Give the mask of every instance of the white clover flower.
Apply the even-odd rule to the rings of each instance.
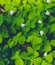
[[[47,15],[50,15],[50,12],[48,11],[47,10],[45,14]]]
[[[10,14],[11,16],[15,13],[14,12],[13,10],[10,10]]]
[[[21,26],[21,27],[25,27],[26,25],[22,23]]]
[[[44,33],[44,31],[41,30],[40,33],[41,37]]]
[[[38,20],[38,23],[42,23],[42,20]]]
[[[45,51],[44,56],[47,56],[47,52],[46,53]]]
[[[48,3],[50,3],[50,0],[45,1]]]

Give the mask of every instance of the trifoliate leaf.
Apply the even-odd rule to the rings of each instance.
[[[18,32],[20,33],[17,33],[16,38],[17,36],[17,40],[22,34],[22,32]]]
[[[32,20],[37,16],[36,11],[31,11],[29,15],[28,14],[28,19],[31,20]]]
[[[24,32],[28,32],[30,30],[30,26],[27,26],[24,28],[23,29]]]
[[[36,45],[32,45],[33,49],[35,50],[39,50],[41,46],[42,45],[37,45],[39,44]]]
[[[28,35],[27,42],[31,42],[32,38],[33,40],[33,35],[30,35],[29,37]]]
[[[5,45],[3,49],[8,49],[8,45]]]
[[[55,46],[55,40],[51,40],[50,43],[52,46]]]
[[[23,45],[24,44],[26,39],[25,38],[24,36],[21,36],[18,41],[19,43],[19,44]]]
[[[12,40],[10,39],[9,38],[8,43],[9,48],[12,48],[14,45],[14,41],[10,41]]]
[[[42,65],[47,65],[47,63],[44,59],[41,64]]]
[[[45,52],[51,51],[51,47],[50,44],[46,44],[44,47],[44,51],[47,51]]]
[[[22,52],[20,55],[21,58],[24,59],[28,59],[28,53],[26,52]]]
[[[46,62],[44,59],[41,64],[42,65],[51,65],[53,64]]]
[[[42,39],[39,37],[34,36],[31,42],[33,45],[40,44],[42,44]]]
[[[50,27],[50,31],[53,32],[55,32],[55,24],[52,24]]]
[[[49,55],[45,56],[46,61],[50,63],[54,60],[53,59],[52,54],[47,54]]]
[[[31,59],[33,59],[39,56],[39,53],[36,51],[31,52],[33,53],[28,54],[28,57]]]
[[[30,45],[29,47],[28,45],[27,49],[28,53],[33,53],[33,50]]]
[[[36,58],[36,61],[40,63],[42,62],[42,58],[41,57],[37,57],[39,58]]]
[[[54,58],[55,58],[55,50],[51,52]]]
[[[35,59],[34,61],[34,65],[40,65],[40,63],[38,63]]]
[[[40,64],[42,61],[43,60],[39,57],[35,59],[34,60],[34,65],[40,65]]]
[[[15,65],[24,65],[24,62],[23,61],[20,57],[15,60]]]
[[[33,51],[34,55],[34,59],[35,58],[39,56],[39,53],[36,51]]]
[[[35,28],[35,22],[31,22],[31,28]]]
[[[13,60],[18,58],[19,56],[19,51],[14,52],[16,53],[11,57],[12,60],[13,58]]]

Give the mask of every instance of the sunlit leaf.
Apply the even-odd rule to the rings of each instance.
[[[45,58],[47,62],[51,63],[53,60],[52,54],[48,54]]]
[[[55,40],[51,40],[50,43],[52,46],[55,46]]]
[[[15,60],[15,65],[24,65],[24,62],[23,61],[20,57]]]

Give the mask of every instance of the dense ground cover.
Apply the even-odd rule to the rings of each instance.
[[[55,64],[55,0],[0,0],[0,65],[51,65]]]

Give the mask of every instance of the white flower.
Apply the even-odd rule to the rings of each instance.
[[[50,3],[50,0],[45,1],[48,3]]]
[[[38,20],[38,23],[42,23],[42,20]]]
[[[24,25],[22,22],[21,27],[25,27],[25,23]]]
[[[45,51],[44,56],[47,56],[47,52],[46,53]]]
[[[46,11],[46,15],[50,15],[50,12],[48,11]]]
[[[41,37],[44,33],[44,31],[41,30],[40,33]]]
[[[12,10],[10,10],[10,15],[13,15],[14,13],[14,11]]]

